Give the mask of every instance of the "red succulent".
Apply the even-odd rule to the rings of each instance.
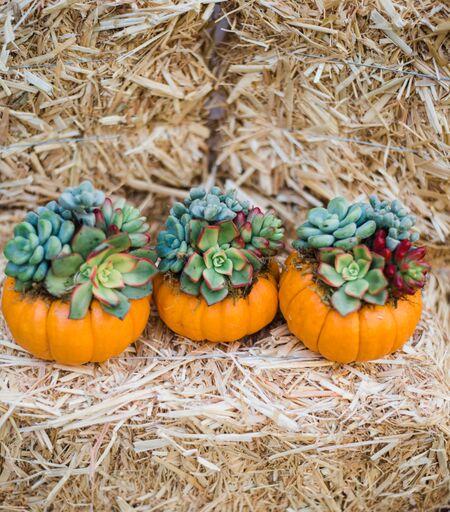
[[[427,274],[431,266],[424,261],[426,251],[426,247],[412,247],[410,240],[402,240],[393,252],[386,247],[386,234],[385,230],[380,230],[375,233],[372,250],[385,258],[386,264],[384,268],[384,273],[389,282],[391,291],[394,296],[399,297],[403,295],[411,295],[424,286]]]

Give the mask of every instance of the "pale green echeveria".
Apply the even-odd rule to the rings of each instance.
[[[44,209],[40,214],[33,212],[26,216],[26,220],[15,226],[14,231],[14,237],[5,246],[4,253],[8,262],[6,266],[5,273],[16,280],[15,285],[16,290],[23,291],[30,288],[32,284],[42,282],[48,273],[51,261],[62,253],[70,253],[69,243],[74,233],[75,229],[73,222],[63,219],[57,214],[52,211]]]
[[[144,247],[150,242],[149,227],[145,216],[142,216],[140,210],[129,203],[125,199],[121,198],[114,201],[107,197],[100,208],[95,208],[93,212],[95,216],[95,226],[103,230],[109,236],[116,234],[120,232],[125,232],[129,235],[132,247]]]
[[[416,218],[398,199],[391,202],[385,200],[381,201],[375,194],[369,196],[369,203],[358,203],[362,210],[362,220],[375,222],[377,230],[381,229],[385,229],[387,233],[386,245],[392,252],[397,247],[402,240],[407,240],[412,243],[417,242],[420,236],[418,231],[414,229]]]
[[[91,182],[86,180],[82,182],[79,186],[66,188],[57,201],[58,205],[57,208],[51,202],[46,208],[56,208],[58,213],[65,218],[70,218],[84,225],[91,226],[95,226],[95,218],[94,209],[100,207],[103,203],[105,199],[105,195],[102,191],[95,189]]]
[[[106,312],[119,318],[123,319],[129,310],[130,306],[129,299],[139,299],[152,294],[152,278],[158,272],[154,261],[155,255],[152,251],[141,248],[130,252],[131,242],[127,233],[120,233],[107,238],[101,229],[84,226],[74,238],[72,245],[72,253],[61,256],[53,260],[51,270],[46,277],[45,284],[49,292],[57,296],[62,296],[71,291],[70,311],[69,318],[74,319],[84,318],[94,297]]]
[[[237,199],[235,191],[228,191],[224,194],[218,187],[214,187],[208,192],[202,187],[193,187],[190,191],[183,203],[179,202],[175,203],[170,212],[171,215],[177,218],[187,214],[193,219],[199,219],[211,223],[234,219],[237,213],[241,211],[248,212],[248,203]]]
[[[372,220],[366,220],[363,216],[363,210],[359,204],[351,204],[343,197],[336,197],[329,202],[327,208],[319,207],[314,208],[309,211],[307,217],[307,221],[297,228],[297,233],[298,239],[293,242],[293,246],[298,249],[333,247],[339,247],[345,250],[349,250],[374,234],[376,229],[376,223]]]
[[[371,304],[384,305],[388,297],[387,288],[388,282],[383,272],[385,262],[383,257],[370,251],[366,245],[358,245],[353,248],[351,252],[346,252],[339,248],[324,248],[319,251],[319,258],[320,264],[317,270],[317,276],[325,285],[335,290],[331,298],[331,304],[341,315],[345,316],[360,309],[364,302]]]
[[[230,288],[242,288],[251,285],[253,277],[253,268],[242,250],[231,246],[230,242],[237,236],[237,229],[233,221],[228,221],[214,226],[208,225],[203,227],[197,241],[197,252],[192,253],[184,267],[180,279],[180,287],[183,292],[196,296],[201,294],[209,305],[219,302],[227,296]]]

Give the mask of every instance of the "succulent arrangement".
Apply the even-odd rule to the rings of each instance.
[[[308,212],[307,219],[297,230],[298,239],[293,242],[293,246],[300,252],[312,252],[317,263],[316,278],[331,292],[330,303],[343,316],[362,308],[363,303],[383,305],[391,298],[397,299],[412,294],[424,286],[430,266],[424,261],[426,251],[424,247],[413,246],[419,240],[419,234],[415,227],[416,218],[397,199],[391,202],[378,200],[377,196],[371,195],[368,202],[349,203],[344,197],[336,197],[329,202],[326,208],[313,208]]]
[[[27,214],[25,220],[15,227],[13,237],[5,246],[4,254],[8,261],[5,274],[15,279],[15,289],[19,291],[43,290],[55,297],[70,299],[70,318],[79,319],[85,316],[93,299],[97,299],[105,311],[122,319],[130,309],[129,299],[137,299],[150,295],[152,288],[151,279],[156,273],[156,253],[149,248],[150,237],[148,231],[149,227],[139,210],[121,198],[114,201],[85,181],[77,187],[67,188],[58,199]]]
[[[164,273],[169,272],[177,276],[181,291],[190,295],[203,296],[209,306],[224,299],[232,290],[250,287],[259,272],[283,244],[284,231],[281,220],[271,213],[264,213],[257,207],[250,208],[250,204],[237,200],[235,192],[230,191],[223,193],[218,187],[214,187],[208,192],[201,187],[191,189],[185,201],[175,203],[166,222],[165,230],[161,231],[158,236],[156,250],[160,258],[159,270]]]

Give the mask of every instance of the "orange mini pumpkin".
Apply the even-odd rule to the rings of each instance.
[[[28,296],[14,290],[14,278],[7,278],[4,283],[2,299],[2,309],[5,320],[16,342],[35,356],[44,359],[68,365],[77,365],[88,362],[102,362],[112,356],[118,355],[142,334],[150,313],[150,297],[130,301],[130,309],[122,320],[105,312],[97,300],[93,300],[85,317],[81,319],[69,319],[70,303],[59,300],[52,301],[37,297]]]
[[[277,278],[279,270],[275,262],[270,264],[270,273],[258,277],[247,296],[238,298],[229,296],[215,304],[209,306],[203,296],[192,296],[181,291],[178,283],[165,279],[159,273],[154,280],[154,296],[159,315],[166,325],[172,330],[178,334],[196,341],[206,340],[214,342],[232,342],[258,331],[270,323],[276,315],[278,304]]]
[[[286,268],[281,277],[279,294],[280,308],[287,322],[289,330],[296,336],[311,350],[318,352],[328,359],[344,363],[377,359],[397,350],[411,337],[420,319],[422,308],[421,290],[412,295],[398,300],[396,306],[388,304],[382,306],[365,304],[360,310],[343,316],[323,302],[318,285],[314,281],[309,264],[293,252],[286,261]]]

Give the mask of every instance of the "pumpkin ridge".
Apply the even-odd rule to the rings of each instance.
[[[325,317],[322,325],[319,332],[317,339],[317,350],[321,355],[322,353],[322,351],[320,349],[320,344],[319,346],[321,336],[325,325],[328,317],[332,310],[331,308],[330,308]]]
[[[91,333],[92,344],[91,345],[91,352],[89,356],[88,362],[91,362],[92,359],[94,354],[94,346],[96,342],[94,334],[93,326],[92,321],[92,314],[91,310],[92,306],[92,302],[90,303],[88,314],[89,322],[89,326]]]
[[[297,292],[291,299],[286,306],[286,312],[288,312],[292,303],[293,303],[294,299],[296,299],[299,294],[307,288],[310,284],[311,283],[307,283],[306,285],[299,290]],[[317,294],[316,290],[312,288],[312,290],[316,292]]]
[[[55,359],[52,351],[52,347],[50,342],[49,329],[49,324],[50,324],[49,320],[51,309],[51,303],[47,311],[46,322],[46,337],[48,348],[48,350],[53,361]]]
[[[247,306],[247,325],[246,332],[249,333],[250,333],[252,325],[252,319],[250,303],[249,296],[248,294],[246,298],[245,298]]]
[[[388,352],[388,354],[392,353],[394,348],[395,343],[397,338],[397,330],[398,328],[396,319],[392,309],[389,305],[388,308],[389,313],[393,319],[395,327],[396,332],[391,346]]]

